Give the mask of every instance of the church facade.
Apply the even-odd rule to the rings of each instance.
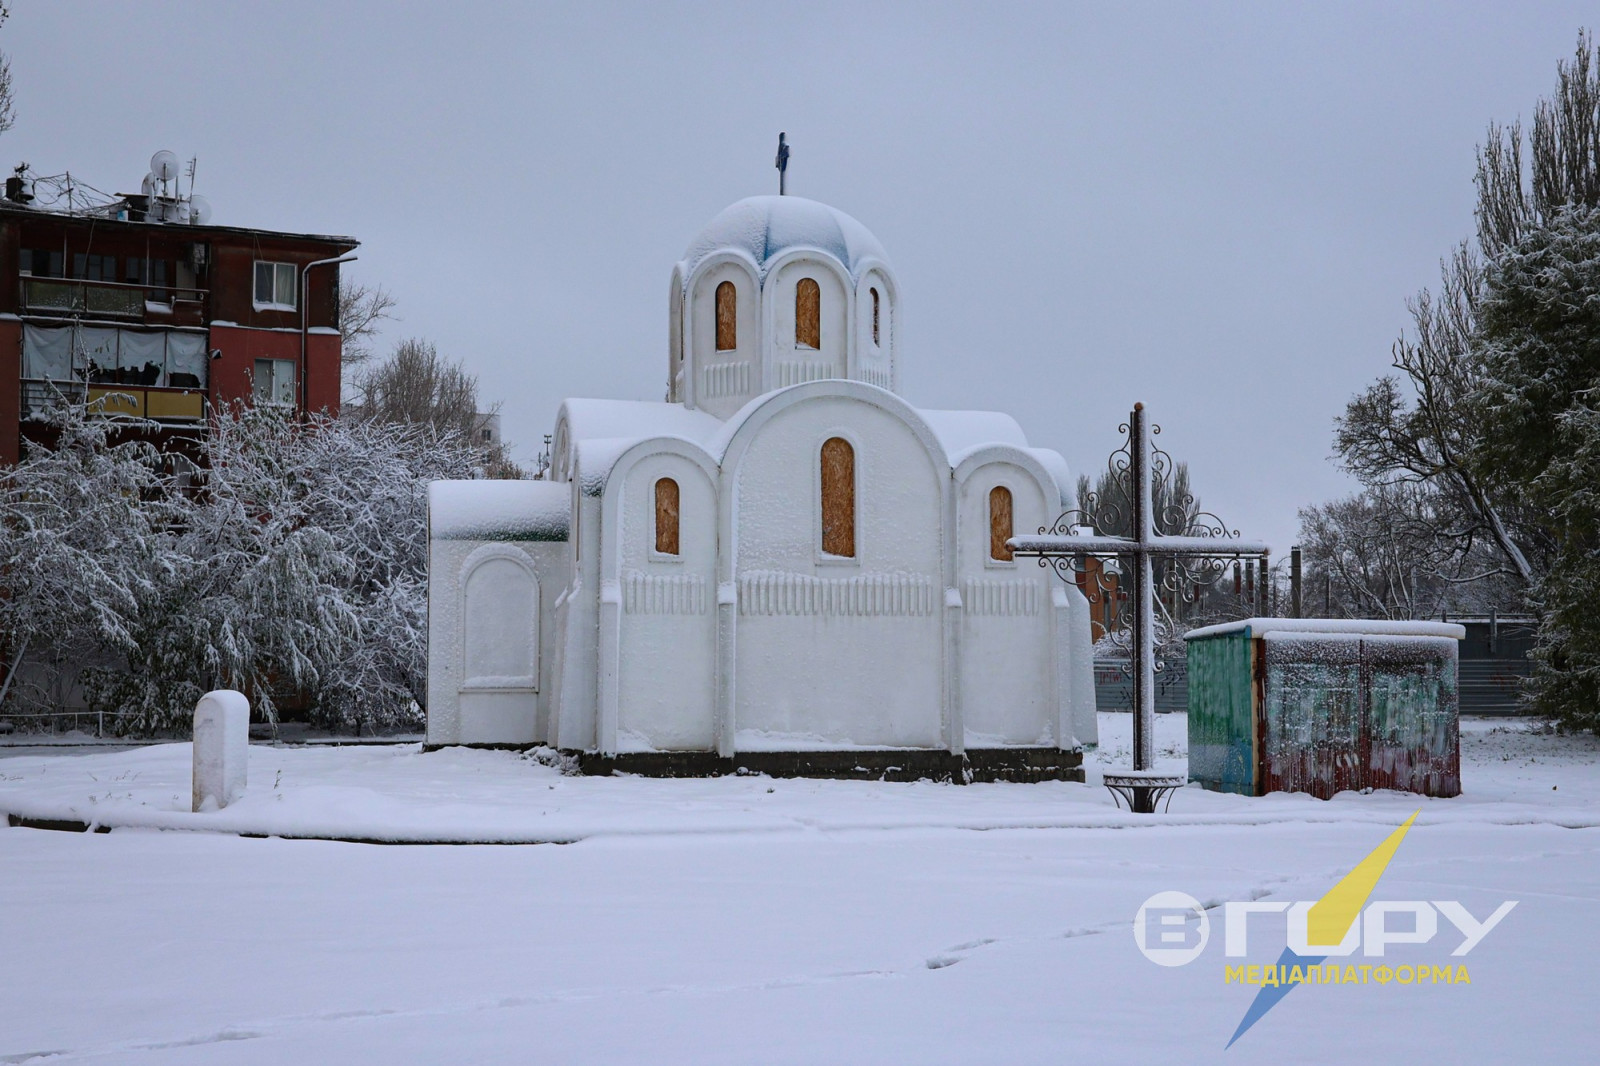
[[[1032,561],[1013,558],[1006,538],[1047,525],[1075,502],[1068,467],[1056,452],[1030,447],[1014,419],[991,412],[917,410],[900,398],[899,292],[887,255],[860,222],[819,202],[779,195],[732,204],[698,236],[670,277],[666,402],[566,400],[557,416],[547,481],[434,483],[430,490],[428,744],[548,745],[576,755],[586,771],[729,772],[977,779],[1081,778],[1081,748],[1096,741],[1089,610],[1081,593]]]

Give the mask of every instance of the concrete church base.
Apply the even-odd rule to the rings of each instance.
[[[728,759],[711,752],[664,752],[624,753],[612,756],[583,752],[563,752],[574,759],[583,775],[606,775],[616,772],[656,777],[706,777],[736,774],[763,774],[777,778],[798,777],[893,781],[1014,782],[1085,781],[1081,752],[1041,748],[973,749],[960,756],[944,751],[906,749],[768,752],[741,752]]]

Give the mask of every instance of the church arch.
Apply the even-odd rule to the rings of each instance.
[[[861,381],[814,381],[771,393],[742,411],[721,452],[718,565],[718,748],[725,753],[759,748],[765,738],[784,733],[827,735],[835,722],[849,721],[855,743],[936,747],[961,734],[951,731],[944,637],[953,577],[953,522],[946,520],[954,488],[945,451],[923,416],[896,396]],[[821,551],[821,445],[837,437],[850,444],[854,461],[854,556],[842,557]],[[884,673],[883,661],[919,664],[912,680]],[[804,692],[798,700],[773,702],[771,692]]]
[[[673,267],[669,287],[668,332],[668,365],[667,372],[669,401],[681,402],[683,398],[683,372],[684,368],[683,323],[685,292],[681,264]]]
[[[720,352],[737,350],[738,344],[738,335],[737,288],[731,280],[724,280],[717,285],[715,292],[715,349]]]
[[[852,445],[842,437],[834,436],[824,441],[819,451],[820,472],[821,550],[826,555],[843,558],[854,558],[856,554],[856,484],[855,451]]]
[[[805,277],[798,281],[795,292],[795,337],[794,344],[796,348],[816,350],[821,348],[821,289],[815,278]]]
[[[897,297],[894,281],[885,264],[875,260],[864,265],[858,281],[853,291],[858,310],[853,328],[854,348],[851,377],[891,391],[897,387],[896,322]]]
[[[517,689],[537,691],[539,667],[539,582],[527,554],[509,545],[488,545],[478,548],[462,563],[460,585],[461,689]]]
[[[700,446],[681,438],[651,437],[630,446],[613,462],[600,500],[599,593],[595,743],[603,753],[625,750],[707,750],[715,745],[715,617],[718,502],[717,464]],[[659,552],[658,505],[676,489],[677,555]]]

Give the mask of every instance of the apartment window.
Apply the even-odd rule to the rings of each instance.
[[[19,268],[21,273],[39,277],[63,277],[63,254],[60,250],[52,251],[37,249],[21,249],[19,259]]]
[[[113,282],[117,280],[117,261],[115,256],[94,254],[76,253],[73,258],[73,277],[90,281],[106,281]]]
[[[484,443],[488,443],[492,442],[492,430],[488,428],[481,429],[481,441]]]
[[[257,309],[297,310],[297,297],[297,271],[294,264],[257,261],[255,267],[254,303]]]
[[[273,403],[293,405],[295,401],[295,361],[286,359],[256,359],[254,366],[253,397],[259,403]]]

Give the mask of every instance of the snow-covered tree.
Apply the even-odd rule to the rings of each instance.
[[[166,471],[173,461],[136,437],[140,426],[62,403],[50,415],[51,447],[32,447],[21,465],[0,472],[0,648],[6,673],[25,655],[33,668],[72,667],[92,704],[115,712],[118,728],[137,732],[182,725],[205,690],[239,688],[269,722],[287,695],[303,700],[323,724],[416,723],[425,694],[426,492],[430,479],[474,477],[479,456],[462,441],[440,437],[431,426],[300,418],[277,406],[243,407],[215,416],[186,487]],[[20,686],[11,697],[53,703],[60,695]]]
[[[1305,578],[1304,610],[1311,616],[1422,619],[1449,613],[1479,612],[1506,601],[1516,590],[1506,588],[1514,575],[1506,575],[1493,547],[1455,533],[1444,516],[1449,506],[1426,484],[1403,482],[1390,485],[1376,485],[1348,498],[1301,509],[1299,544],[1304,554]]]
[[[1483,431],[1474,464],[1486,479],[1518,487],[1546,516],[1556,545],[1551,567],[1534,592],[1543,616],[1533,694],[1539,708],[1575,726],[1600,727],[1600,475],[1600,207],[1574,204],[1531,226],[1497,258],[1488,273],[1479,322],[1484,381],[1477,405]],[[1595,83],[1596,118],[1600,121],[1600,83]]]
[[[0,134],[12,129],[15,117],[14,94],[9,56],[0,51]],[[9,11],[4,3],[0,1],[0,26],[9,16]]]
[[[354,379],[359,399],[346,407],[347,418],[401,425],[429,425],[441,437],[473,442],[486,417],[498,410],[498,403],[480,409],[477,380],[460,361],[441,356],[434,343],[416,337],[400,342],[388,358],[366,369]],[[517,479],[524,475],[501,444],[478,449],[483,477]]]
[[[265,406],[239,408],[218,416],[204,446],[199,491],[183,498],[181,527],[170,542],[170,576],[140,597],[139,623],[128,670],[103,670],[91,690],[98,701],[129,713],[132,728],[159,727],[211,687],[244,690],[265,718],[275,721],[279,702],[288,693],[306,697],[317,719],[329,725],[415,723],[424,697],[426,584],[426,487],[429,479],[472,476],[473,455],[462,443],[440,439],[430,427],[356,423],[325,418],[301,421],[285,410]]]
[[[394,319],[395,298],[380,285],[369,286],[352,281],[341,275],[338,282],[337,297],[338,320],[341,339],[341,362],[347,372],[367,362],[372,354],[372,344],[379,331],[381,321]]]
[[[39,669],[7,693],[7,705],[50,704],[56,695],[48,685],[66,669],[130,652],[136,645],[139,605],[167,576],[170,559],[164,547],[173,514],[161,456],[137,435],[138,424],[104,419],[76,404],[59,401],[48,410],[56,443],[51,447],[29,444],[20,464],[0,470],[0,646],[7,652],[0,686],[15,680],[16,667],[25,657]]]
[[[1473,347],[1482,281],[1482,261],[1465,243],[1441,263],[1442,285],[1438,294],[1425,290],[1409,303],[1415,336],[1402,336],[1391,349],[1392,365],[1401,375],[1386,375],[1352,399],[1335,425],[1335,449],[1345,467],[1366,486],[1365,505],[1399,505],[1403,510],[1385,520],[1392,528],[1407,528],[1409,539],[1429,541],[1425,553],[1449,581],[1464,572],[1481,571],[1486,577],[1513,576],[1514,583],[1497,582],[1514,603],[1543,571],[1550,545],[1543,523],[1514,486],[1488,484],[1469,463],[1481,434],[1472,401],[1480,386],[1481,362]],[[1495,564],[1486,568],[1467,556],[1492,548]],[[1413,490],[1420,490],[1428,505],[1418,510]]]

